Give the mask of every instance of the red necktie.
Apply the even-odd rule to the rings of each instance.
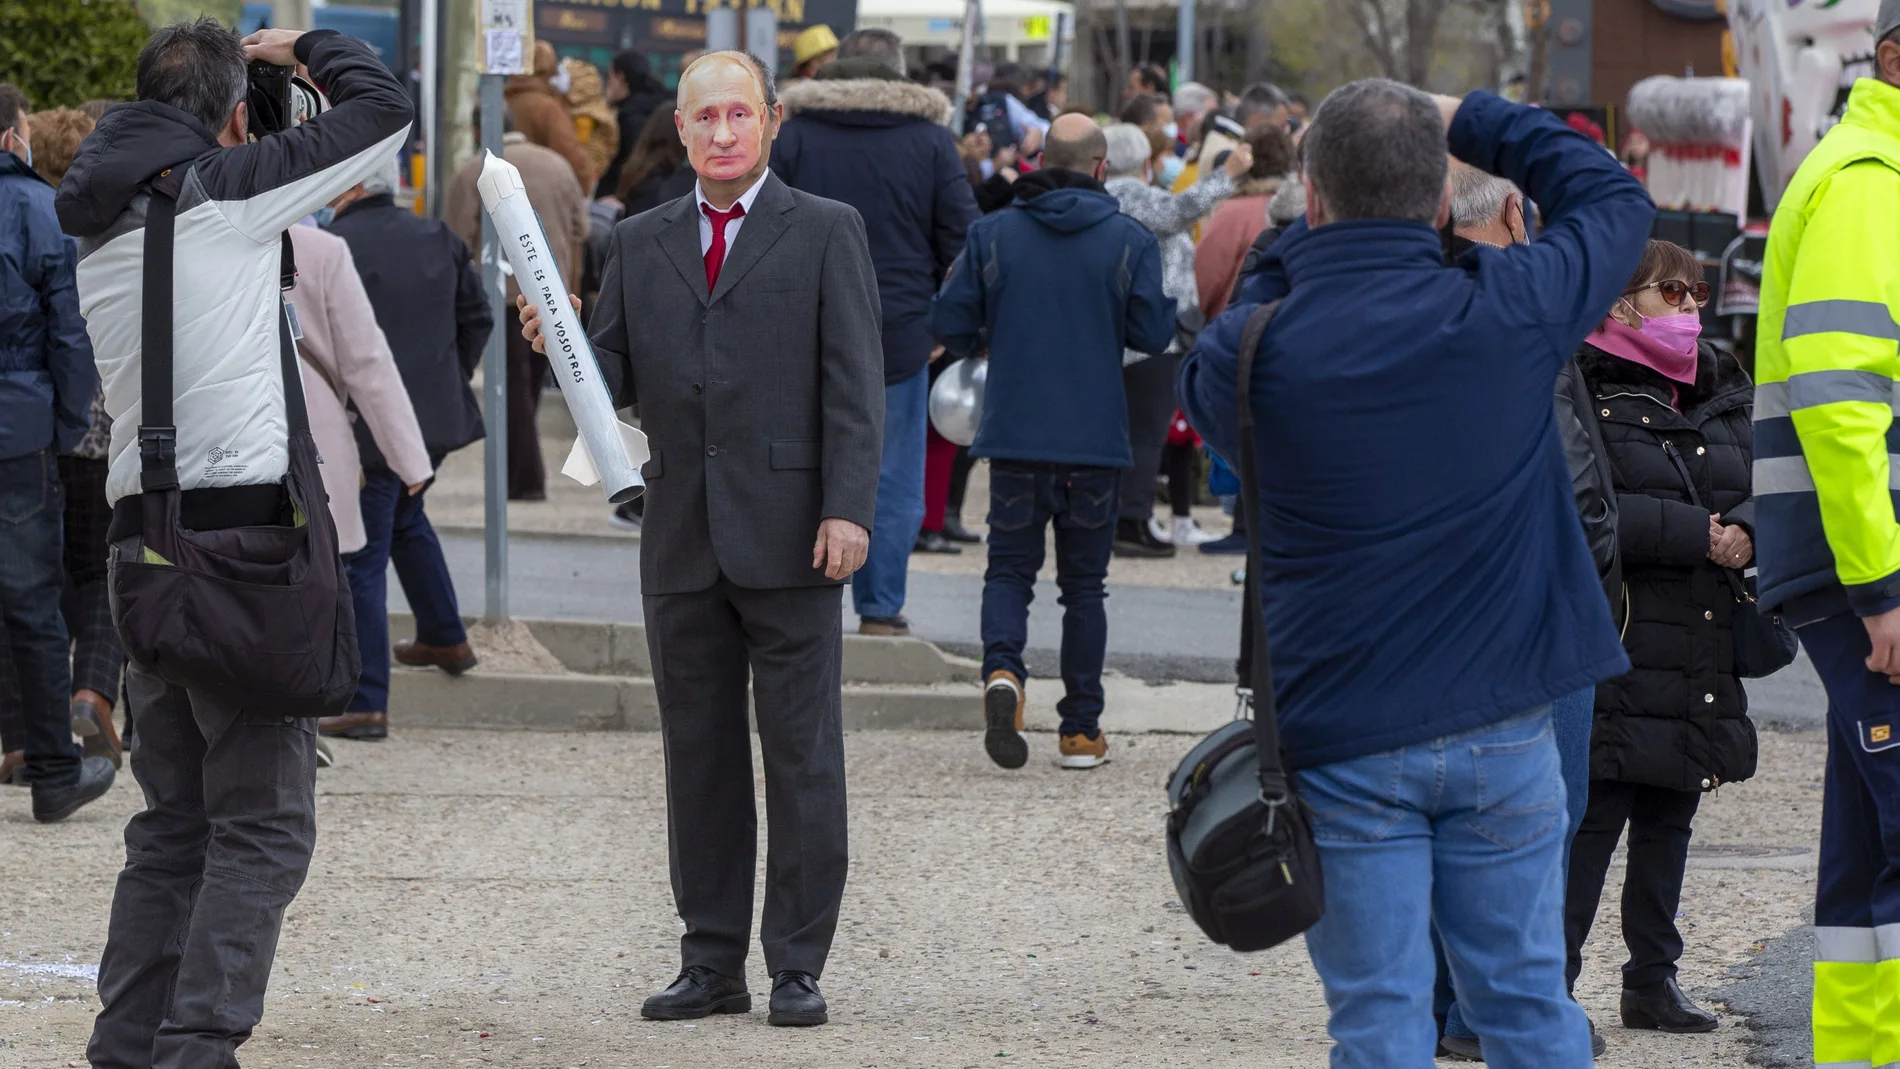
[[[719,211],[703,201],[700,206],[712,224],[712,239],[704,256],[707,284],[709,295],[715,287],[728,249],[726,233],[727,224],[745,214],[743,204],[735,202],[729,211]]]

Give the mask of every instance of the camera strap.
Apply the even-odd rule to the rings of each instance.
[[[174,293],[176,198],[154,187],[150,190],[145,221],[141,322],[141,418],[138,430],[141,462],[141,490],[147,493],[179,489],[174,414]],[[289,314],[280,296],[277,319],[280,345],[280,369],[289,437],[309,433],[308,414],[291,333]],[[288,232],[282,238],[281,268],[294,278],[295,268]]]
[[[1261,528],[1254,419],[1251,398],[1252,371],[1266,328],[1282,303],[1277,300],[1259,306],[1250,314],[1243,330],[1237,363],[1239,483],[1247,544],[1247,568],[1244,610],[1251,640],[1244,654],[1249,663],[1247,684],[1251,686],[1258,766],[1263,800],[1271,802],[1285,800],[1290,794],[1277,723],[1277,704],[1272,680],[1268,640],[1259,586],[1262,575]]]

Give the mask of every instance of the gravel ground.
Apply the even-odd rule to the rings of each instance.
[[[993,769],[972,734],[863,732],[848,736],[855,855],[842,926],[824,985],[834,1010],[831,1026],[802,1033],[767,1028],[763,1014],[665,1026],[637,1019],[639,1002],[674,976],[677,928],[668,888],[657,734],[565,735],[406,731],[385,744],[341,744],[342,766],[320,774],[321,843],[310,880],[289,914],[264,1022],[243,1052],[246,1066],[333,1069],[389,1065],[622,1066],[1200,1066],[1301,1069],[1325,1064],[1322,994],[1299,945],[1246,957],[1208,946],[1177,907],[1159,850],[1163,777],[1192,741],[1179,735],[1118,736],[1112,765],[1094,774],[1060,773],[1047,762],[1054,738],[1036,736],[1037,760],[1021,774]],[[128,777],[105,801],[60,827],[31,825],[24,792],[0,791],[0,1067],[78,1065],[96,1003],[89,974],[100,948],[123,820],[139,803]],[[1819,736],[1764,733],[1761,775],[1705,802],[1685,898],[1685,986],[1706,996],[1754,947],[1804,920],[1818,817]],[[1609,904],[1592,945],[1580,995],[1611,1043],[1604,1067],[1741,1065],[1749,1034],[1732,1019],[1710,1036],[1672,1037],[1624,1032],[1614,1022],[1618,941]],[[750,965],[756,992],[767,985],[756,953]]]

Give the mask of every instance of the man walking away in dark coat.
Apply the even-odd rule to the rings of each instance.
[[[478,272],[462,239],[444,222],[420,216],[393,203],[399,174],[393,163],[340,198],[330,230],[345,240],[401,375],[434,468],[439,469],[446,455],[484,437],[483,418],[469,384],[494,324]],[[364,420],[354,425],[364,473],[359,502],[368,543],[348,560],[363,667],[357,693],[345,713],[327,720],[322,729],[351,737],[386,736],[390,663],[386,579],[392,560],[417,624],[415,638],[395,643],[395,658],[405,665],[437,667],[457,676],[475,665],[439,541],[424,510],[424,492],[409,493],[376,446]]]
[[[930,300],[944,271],[962,250],[967,229],[979,215],[953,140],[944,125],[952,105],[940,91],[906,81],[901,38],[886,29],[853,32],[839,44],[840,59],[783,91],[787,120],[772,153],[771,168],[790,187],[853,206],[863,218],[878,279],[882,311],[886,419],[875,523],[866,565],[853,576],[853,599],[862,634],[907,635],[904,616],[908,562],[923,519],[929,361],[934,347],[926,320]]]
[[[1335,1066],[1428,1066],[1434,1050],[1432,926],[1441,934],[1462,1013],[1497,1069],[1587,1069],[1592,1063],[1589,1025],[1564,986],[1564,796],[1549,703],[1628,668],[1581,526],[1553,412],[1556,375],[1622,289],[1642,252],[1655,210],[1644,188],[1609,156],[1547,112],[1476,92],[1460,103],[1380,79],[1351,83],[1326,98],[1303,145],[1308,228],[1279,241],[1283,300],[1255,355],[1251,394],[1261,511],[1248,517],[1263,545],[1258,578],[1286,756],[1313,811],[1325,876],[1325,917],[1307,934],[1309,953],[1326,988]],[[1438,228],[1449,218],[1448,150],[1469,164],[1512,180],[1541,207],[1546,228],[1531,244],[1476,249],[1448,266]],[[1189,419],[1223,457],[1237,455],[1239,337],[1256,305],[1233,305],[1205,330],[1180,372],[1180,394]]]
[[[990,541],[981,615],[984,650],[986,751],[1003,768],[1021,768],[1029,758],[1023,723],[1028,608],[1045,550],[1045,530],[1053,521],[1063,621],[1060,767],[1086,770],[1104,763],[1107,744],[1099,723],[1104,704],[1101,677],[1107,634],[1104,586],[1115,528],[1120,472],[1133,466],[1121,372],[1124,347],[1158,355],[1175,337],[1175,303],[1164,294],[1159,243],[1147,228],[1124,214],[1102,184],[1108,141],[1087,115],[1064,115],[1052,123],[1041,169],[1015,182],[1016,204],[979,220],[931,307],[930,329],[954,356],[976,356],[988,349],[990,363],[981,422],[971,454],[991,459]]]
[[[83,757],[72,736],[68,632],[59,608],[64,574],[62,559],[62,488],[55,458],[77,446],[88,430],[91,399],[98,380],[75,285],[76,249],[62,231],[54,209],[54,190],[32,169],[28,101],[17,87],[0,83],[0,614],[17,672],[23,708],[25,765],[36,820],[58,822],[105,793],[114,780],[115,765],[105,756]]]

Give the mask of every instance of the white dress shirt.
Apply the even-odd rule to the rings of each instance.
[[[742,206],[745,213],[727,222],[725,230],[725,246],[729,257],[737,236],[746,218],[751,212],[758,194],[771,172],[768,168],[752,186],[743,193],[735,203]],[[699,233],[702,257],[710,250],[713,240],[712,222],[705,209],[712,207],[706,198],[700,183],[696,182],[694,194],[698,210]]]

